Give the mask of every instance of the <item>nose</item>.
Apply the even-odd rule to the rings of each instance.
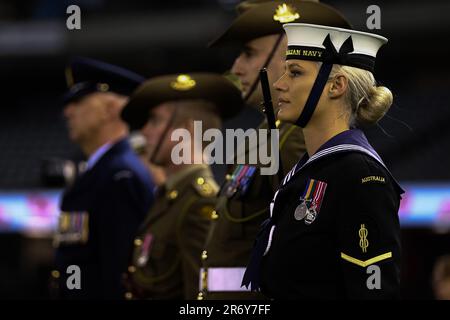
[[[72,102],[67,104],[66,104],[63,110],[63,114],[66,119],[69,118],[72,113],[74,103]]]
[[[285,72],[278,80],[274,82],[273,87],[278,91],[280,91],[284,92],[288,90],[288,88],[286,83],[284,79],[284,78],[286,74]]]
[[[242,76],[244,73],[243,65],[244,67],[243,60],[243,53],[241,53],[235,60],[231,69],[231,72],[237,76]]]
[[[149,122],[147,122],[141,129],[140,131],[142,135],[146,136],[147,132],[148,134],[149,128]]]
[[[152,129],[150,123],[150,121],[146,121],[148,122],[142,127],[140,131],[143,136],[144,136],[147,141],[150,141],[150,139],[152,136]]]

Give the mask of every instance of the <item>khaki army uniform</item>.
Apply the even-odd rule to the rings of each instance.
[[[262,222],[269,217],[269,204],[279,183],[277,176],[261,175],[260,169],[256,169],[249,182],[245,193],[242,192],[243,184],[237,185],[232,192],[228,192],[229,186],[236,177],[231,176],[238,166],[234,166],[230,172],[225,183],[220,192],[217,204],[202,255],[201,281],[198,299],[252,299],[261,297],[254,293],[246,292],[245,288],[240,288],[242,277],[247,263],[258,231]],[[280,159],[285,173],[301,158],[305,151],[304,138],[300,128],[289,124],[277,121],[279,132]],[[265,121],[261,124],[260,129],[267,129],[267,122]],[[245,154],[249,152],[248,147]]]
[[[147,218],[134,242],[134,247],[131,266],[129,266],[125,281],[129,290],[126,294],[126,298],[171,299],[193,299],[197,297],[199,280],[200,256],[208,227],[210,223],[217,193],[219,189],[208,166],[204,165],[193,165],[169,177],[167,181],[157,192],[155,205],[150,211]]]

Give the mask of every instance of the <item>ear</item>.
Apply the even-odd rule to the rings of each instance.
[[[329,86],[328,91],[328,95],[330,99],[337,99],[343,96],[346,92],[348,88],[348,80],[344,75],[340,74],[338,74],[331,80]]]
[[[122,96],[115,94],[105,94],[106,113],[109,119],[115,119],[119,117],[120,119],[120,113],[123,108],[126,104],[128,100],[128,98],[124,96]]]

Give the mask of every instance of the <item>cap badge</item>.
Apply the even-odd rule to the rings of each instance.
[[[97,84],[97,90],[101,92],[107,92],[109,89],[109,85],[105,83],[101,83]]]
[[[182,91],[186,91],[191,89],[196,86],[196,81],[192,79],[189,75],[183,74],[181,74],[177,76],[176,81],[171,82],[171,87],[176,90]]]
[[[300,18],[300,17],[299,13],[295,11],[295,9],[291,7],[284,3],[284,4],[278,6],[274,15],[273,18],[275,21],[279,21],[281,23],[288,23],[296,20]]]

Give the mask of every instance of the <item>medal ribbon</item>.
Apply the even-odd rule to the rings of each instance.
[[[309,180],[302,196],[299,201],[305,202],[305,203],[308,207],[308,209],[315,207],[317,214],[320,210],[320,208],[327,185],[325,182],[320,181],[313,179],[309,179]]]
[[[323,196],[325,192],[327,185],[325,182],[317,181],[316,180],[316,185],[317,185],[314,191],[313,199],[312,203],[314,204],[312,205],[317,207],[315,208],[317,213],[321,210],[320,209],[322,202]]]

